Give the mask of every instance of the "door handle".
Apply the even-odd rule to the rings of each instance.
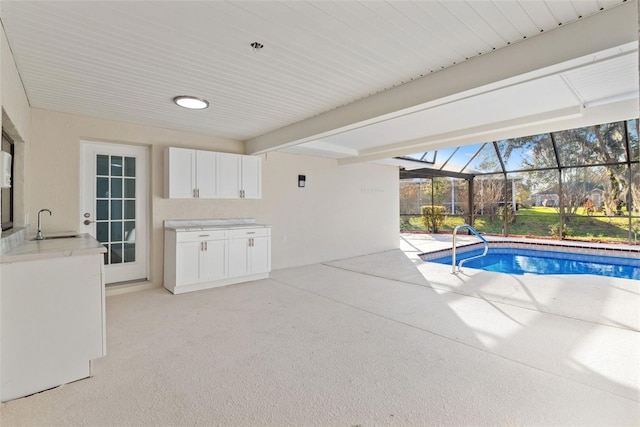
[[[86,225],[90,225],[90,224],[95,222],[96,221],[92,221],[88,219],[87,219],[83,221],[83,224]]]

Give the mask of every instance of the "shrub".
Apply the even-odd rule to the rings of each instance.
[[[507,205],[500,208],[500,219],[504,222],[506,218],[507,222],[507,223],[511,224],[515,223],[516,217],[515,213],[511,205]]]
[[[446,210],[444,206],[421,206],[422,214],[422,220],[424,224],[427,229],[431,229],[434,233],[438,232],[439,228],[443,225],[446,219]]]
[[[560,238],[560,223],[556,223],[550,226],[550,235],[556,238]],[[573,235],[573,230],[570,228],[565,224],[563,224],[562,234],[562,238],[564,238]]]

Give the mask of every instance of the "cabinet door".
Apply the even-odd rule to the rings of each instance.
[[[200,268],[199,266],[200,262],[201,242],[197,241],[192,241],[188,242],[181,242],[176,244],[176,286],[197,283],[200,281]]]
[[[215,198],[217,194],[217,189],[216,182],[217,178],[216,173],[216,161],[217,157],[215,152],[203,151],[196,151],[196,176],[197,192],[198,198]]]
[[[249,248],[249,263],[250,261],[249,271],[251,274],[255,274],[268,272],[271,270],[270,247],[270,237],[256,237],[252,239],[252,244]]]
[[[170,147],[165,151],[165,166],[166,182],[165,197],[172,198],[193,198],[196,186],[195,165],[195,150]]]
[[[200,253],[200,281],[203,282],[222,279],[227,277],[226,274],[226,240],[210,240],[202,242],[204,246],[203,250]]]
[[[241,178],[240,174],[241,170],[241,156],[236,154],[226,153],[217,153],[217,192],[219,198],[240,198],[240,186]]]
[[[261,158],[257,156],[242,156],[242,178],[241,189],[243,190],[244,198],[261,198]]]
[[[235,238],[229,240],[229,277],[235,277],[248,274],[248,246],[249,238]]]

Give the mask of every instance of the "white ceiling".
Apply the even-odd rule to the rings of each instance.
[[[617,0],[449,1],[173,1],[139,2],[103,1],[1,1],[2,22],[32,107],[194,132],[247,142],[247,153],[276,150],[338,158],[346,162],[377,159],[414,152],[428,147],[469,143],[502,132],[524,132],[528,124],[555,126],[560,122],[588,116],[590,105],[620,104],[626,107],[601,118],[637,116],[638,82],[637,43],[628,42],[629,30],[637,37],[637,2]],[[189,112],[171,103],[176,95],[193,95],[210,100],[209,109]],[[595,33],[594,40],[576,40],[576,34],[588,34]],[[256,40],[265,46],[257,53],[249,45]],[[517,57],[528,50],[537,54]],[[482,65],[495,60],[493,68]],[[610,25],[606,32],[597,25]]]

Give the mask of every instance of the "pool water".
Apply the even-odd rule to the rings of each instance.
[[[588,274],[640,280],[640,259],[579,254],[527,249],[491,248],[486,256],[463,263],[463,268],[471,268],[519,275],[526,274],[538,274],[542,275],[557,274]],[[475,250],[456,254],[458,264],[460,260],[482,254],[482,250]],[[451,265],[451,255],[427,261]]]

